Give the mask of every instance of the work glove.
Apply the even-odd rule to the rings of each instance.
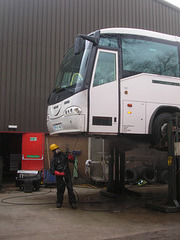
[[[57,176],[65,176],[65,173],[63,172],[56,171],[53,173]]]
[[[75,159],[73,155],[71,154],[68,155],[68,160],[74,161]]]

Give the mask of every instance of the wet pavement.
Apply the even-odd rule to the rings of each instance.
[[[27,193],[21,192],[16,188],[12,186],[7,186],[2,189],[0,193],[0,239],[17,239],[21,240],[38,239],[51,239],[74,240],[78,239],[95,240],[126,240],[135,239],[133,240],[169,239],[173,240],[180,239],[180,213],[163,213],[146,207],[147,200],[156,200],[156,202],[164,202],[167,196],[167,185],[147,185],[142,187],[132,186],[127,186],[128,189],[141,194],[127,194],[116,196],[112,195],[107,197],[103,194],[106,190],[87,185],[80,185],[74,187],[78,201],[77,205],[78,209],[72,209],[68,202],[67,191],[65,194],[63,208],[57,209],[55,204],[56,200],[56,188],[42,188],[37,192]]]

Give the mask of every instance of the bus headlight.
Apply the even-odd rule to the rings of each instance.
[[[75,115],[79,115],[83,112],[82,111],[80,107],[73,106],[75,107],[70,107],[65,110],[64,112],[64,116]]]

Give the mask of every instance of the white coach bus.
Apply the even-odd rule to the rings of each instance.
[[[73,133],[86,133],[96,135],[111,135],[140,134],[151,135],[154,143],[158,145],[165,133],[168,120],[174,112],[180,112],[180,37],[145,30],[125,28],[110,28],[108,29],[102,29],[88,35],[80,35],[76,38],[75,45],[67,51],[62,62],[55,84],[55,86],[48,100],[47,124],[50,134]]]

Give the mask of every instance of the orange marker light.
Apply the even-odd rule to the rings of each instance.
[[[130,111],[128,111],[128,114],[132,114],[132,112]]]

